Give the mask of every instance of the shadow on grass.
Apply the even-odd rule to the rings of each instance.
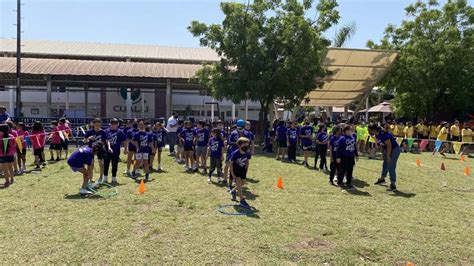
[[[254,200],[258,197],[259,197],[258,195],[254,194],[250,191],[248,189],[244,188],[243,193],[244,197],[249,200]]]
[[[348,194],[359,196],[370,196],[372,195],[368,192],[360,190],[354,189],[348,189],[350,190],[346,190]]]
[[[144,178],[141,179],[137,178],[134,180],[135,183],[140,184],[142,180],[144,180]],[[154,181],[156,179],[154,178],[149,178],[148,181],[143,181],[146,183],[149,183]]]
[[[368,187],[371,185],[365,181],[357,179],[354,178],[352,182],[352,183],[355,187],[360,188]]]
[[[261,181],[247,177],[246,182],[254,184],[258,183]]]
[[[416,194],[414,193],[407,192],[403,192],[401,191],[397,190],[392,194],[389,195],[398,197],[411,198],[416,196]]]
[[[93,199],[97,200],[98,199],[102,199],[103,197],[99,195],[95,194],[89,195],[82,195],[78,193],[79,194],[75,194],[71,195],[67,194],[63,197],[66,199],[71,200],[80,200],[89,199]]]

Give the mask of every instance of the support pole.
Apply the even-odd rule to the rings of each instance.
[[[214,121],[214,111],[215,113],[214,109],[215,111],[214,104],[214,99],[212,99],[211,110],[211,121]]]
[[[46,114],[49,119],[52,115],[51,113],[52,105],[52,85],[51,76],[47,76],[46,81],[47,79],[47,110]]]
[[[245,103],[245,120],[248,120],[248,101],[246,98]]]
[[[10,114],[14,114],[15,112],[15,89],[11,88],[9,90],[9,112]]]
[[[14,114],[16,119],[20,118],[22,114],[21,107],[22,109],[21,94],[21,0],[17,0],[17,39],[16,68],[16,105],[15,114]]]
[[[166,100],[166,118],[170,118],[173,113],[172,93],[171,79],[167,79]]]
[[[66,86],[66,97],[65,97],[66,99],[65,104],[65,108],[67,112],[68,112],[70,108],[69,97],[69,92]]]
[[[131,93],[131,89],[129,88],[127,88],[127,92],[126,107],[126,117],[129,119],[133,118],[132,117],[132,104]]]
[[[369,121],[369,116],[368,118],[369,112],[368,114],[369,104],[369,97],[366,97],[366,104],[365,102],[366,106],[365,115],[365,120],[367,124]]]
[[[89,89],[88,85],[85,85],[84,87],[85,105],[85,109],[84,107],[85,113],[85,118],[88,118],[88,110],[89,112],[88,103],[89,102],[88,99],[89,94],[88,96]]]
[[[235,103],[232,103],[232,120],[235,121],[236,117],[236,107]]]
[[[349,118],[348,111],[348,106],[344,106],[344,115],[345,119],[348,119]]]
[[[144,119],[145,117],[144,118],[145,114],[145,94],[142,92],[143,93],[141,103],[141,118]]]

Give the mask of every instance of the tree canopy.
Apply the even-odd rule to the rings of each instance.
[[[396,49],[399,53],[399,57],[381,84],[385,90],[394,94],[395,98],[393,102],[398,115],[409,117],[424,117],[433,118],[438,112],[460,112],[473,107],[474,99],[474,9],[464,0],[449,0],[443,7],[435,0],[419,1],[405,8],[407,19],[401,22],[400,26],[389,25],[386,29],[383,39],[377,44],[372,41],[367,42],[368,48],[387,49]]]
[[[197,81],[209,89],[214,97],[218,99],[228,99],[237,103],[247,99],[261,103],[260,121],[267,119],[269,105],[273,103],[275,99],[283,99],[293,106],[299,105],[307,94],[318,86],[315,78],[325,76],[327,71],[320,65],[327,47],[332,43],[321,34],[340,20],[336,0],[320,0],[316,6],[313,0],[298,1],[294,0],[256,0],[252,3],[244,4],[240,3],[222,2],[220,6],[225,17],[221,24],[208,25],[194,20],[188,28],[195,37],[199,37],[201,46],[209,47],[215,50],[221,58],[218,63],[207,65],[196,74]],[[309,19],[307,13],[312,9],[316,11],[316,16]]]

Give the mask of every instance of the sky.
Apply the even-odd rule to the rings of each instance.
[[[22,27],[24,32],[21,38],[29,40],[46,40],[79,41],[106,43],[148,44],[154,45],[188,47],[198,47],[200,42],[187,31],[187,27],[193,19],[207,23],[219,23],[224,19],[219,7],[220,0],[22,0]],[[404,7],[416,0],[338,0],[341,19],[338,27],[348,23],[355,22],[358,31],[344,47],[357,48],[364,48],[368,40],[380,40],[387,25],[392,24],[399,25],[405,17]],[[0,0],[0,38],[13,39],[16,35],[16,12],[16,0]],[[333,38],[338,26],[332,28],[324,34],[329,38]]]

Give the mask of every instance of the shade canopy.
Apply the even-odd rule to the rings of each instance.
[[[368,109],[369,110],[365,109],[358,112],[362,112],[362,113],[367,111],[368,113],[392,113],[391,104],[392,103],[387,102],[383,102],[379,104]]]
[[[371,91],[374,86],[385,76],[388,70],[395,60],[397,56],[396,51],[380,50],[344,49],[340,48],[330,48],[326,56],[323,61],[323,65],[329,71],[329,75],[320,81],[323,82],[322,88],[314,90],[308,94],[308,101],[303,102],[303,105],[310,106],[345,106],[361,98],[362,96]]]

